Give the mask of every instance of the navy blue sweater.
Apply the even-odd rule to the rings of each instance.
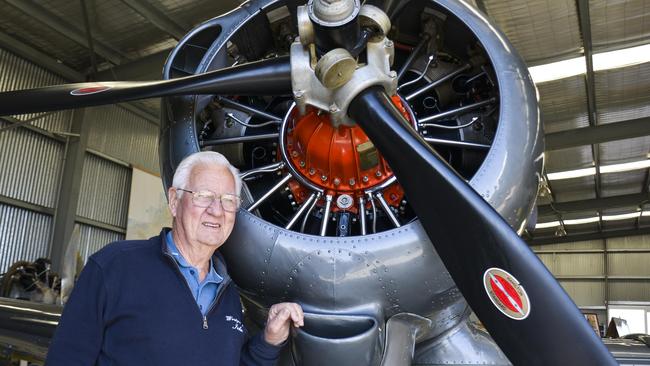
[[[89,258],[66,305],[48,353],[46,366],[135,365],[207,365],[211,366],[262,365],[274,365],[281,348],[269,345],[261,338],[261,333],[247,341],[248,335],[243,325],[242,310],[238,292],[227,273],[219,254],[214,257],[218,273],[224,278],[218,289],[216,300],[204,318],[183,277],[164,244],[164,229],[161,235],[145,241],[123,241],[110,244]]]

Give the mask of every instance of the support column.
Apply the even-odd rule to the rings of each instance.
[[[55,272],[62,273],[65,252],[70,240],[74,227],[80,192],[85,153],[89,134],[90,124],[84,121],[86,109],[79,109],[74,111],[71,129],[71,134],[67,139],[65,155],[65,160],[58,195],[58,199],[54,217],[54,225],[52,239],[50,249],[50,258],[52,261],[52,268]]]

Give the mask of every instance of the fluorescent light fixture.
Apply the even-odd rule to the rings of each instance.
[[[595,217],[590,217],[577,219],[573,219],[563,220],[564,225],[576,225],[589,223],[598,222],[599,220],[598,216],[593,216]],[[550,221],[552,222],[538,223],[536,224],[535,229],[550,228],[555,227],[560,225],[560,221]]]
[[[565,220],[563,221],[565,225],[576,225],[590,223],[598,222],[599,220],[599,216],[595,216],[593,217]]]
[[[553,222],[536,223],[535,229],[552,228],[560,225],[559,221],[551,221]]]
[[[631,171],[650,168],[650,158],[645,160],[643,160],[625,163],[605,165],[600,165],[600,171],[602,174]],[[547,173],[547,177],[549,181],[568,179],[581,177],[595,175],[596,171],[595,167],[587,168],[558,172]]]
[[[642,169],[650,168],[650,160],[640,160],[642,161],[637,161],[625,163],[616,164],[608,165],[603,165],[599,168],[601,173],[608,173],[621,172]]]
[[[595,167],[587,168],[567,171],[563,171],[551,173],[547,173],[547,177],[549,181],[568,179],[581,177],[595,175],[596,171]]]
[[[594,71],[599,71],[620,68],[650,62],[650,44],[642,45],[608,52],[594,53],[592,57]],[[540,83],[569,77],[586,73],[586,61],[584,56],[532,67],[528,68],[532,78],[535,83]]]
[[[598,71],[619,68],[631,66],[643,63],[650,62],[650,44],[627,48],[614,51],[598,53],[593,55],[593,63],[594,71]]]
[[[630,213],[621,214],[613,215],[603,215],[602,217],[603,221],[613,221],[629,219],[634,218],[638,218],[641,214],[641,212],[634,212]]]
[[[614,221],[639,218],[641,216],[650,216],[650,211],[643,211],[641,212],[637,211],[628,213],[612,215],[603,215],[602,218],[603,221]],[[598,222],[600,218],[597,216],[584,218],[576,219],[563,220],[564,225],[575,225]],[[560,226],[560,221],[552,221],[550,222],[536,223],[535,229],[550,228]]]
[[[586,73],[586,64],[584,56],[576,58],[570,59],[551,63],[528,68],[530,73],[535,84],[569,77]]]

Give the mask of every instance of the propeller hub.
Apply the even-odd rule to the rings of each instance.
[[[341,209],[358,214],[358,198],[364,196],[378,187],[382,187],[385,199],[390,206],[399,206],[404,196],[402,188],[395,180],[392,170],[359,125],[334,127],[328,113],[323,113],[315,108],[308,108],[307,112],[301,116],[295,107],[289,111],[282,128],[286,130],[284,140],[280,147],[282,156],[286,156],[286,161],[291,167],[298,179],[288,184],[297,203],[302,203],[310,194],[309,188],[315,188],[335,197],[341,196],[352,197],[354,203]],[[411,116],[402,103],[399,97],[393,96],[393,102],[407,119],[411,120]],[[337,206],[332,209],[337,212],[341,207]]]

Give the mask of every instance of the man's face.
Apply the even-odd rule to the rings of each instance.
[[[204,245],[216,249],[222,245],[230,234],[233,229],[236,213],[224,211],[219,199],[216,199],[208,208],[196,207],[192,201],[192,194],[184,191],[180,198],[176,189],[172,186],[169,190],[170,204],[170,209],[175,221],[175,236],[186,245]],[[201,165],[193,167],[187,187],[177,187],[193,191],[209,190],[215,193],[218,198],[223,194],[236,194],[234,177],[226,167],[211,165]]]

